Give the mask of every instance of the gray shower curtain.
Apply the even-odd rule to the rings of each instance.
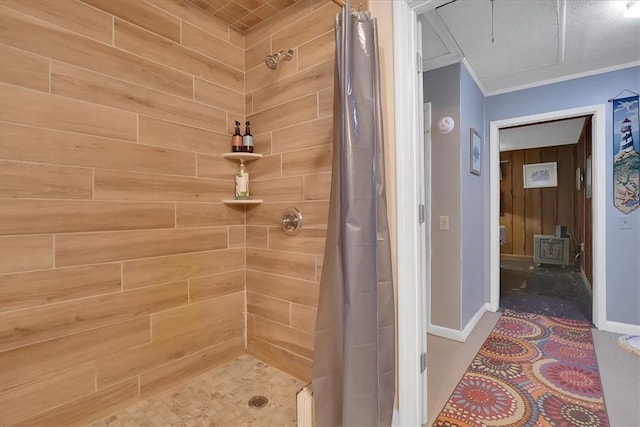
[[[317,426],[390,426],[395,392],[395,319],[390,246],[384,182],[384,160],[376,19],[371,19],[370,12],[354,12],[348,2],[336,19],[336,71],[334,89],[334,137],[333,168],[329,218],[315,334],[313,384]]]

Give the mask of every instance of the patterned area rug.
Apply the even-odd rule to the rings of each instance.
[[[510,311],[505,311],[474,359],[436,420],[434,426],[458,427],[503,426],[523,427],[528,426],[592,427],[609,425],[589,322],[585,322]]]

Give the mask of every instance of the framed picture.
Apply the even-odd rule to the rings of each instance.
[[[523,176],[524,188],[556,187],[557,187],[557,162],[549,162],[547,163],[540,163],[523,165]]]
[[[475,129],[471,128],[470,131],[470,173],[480,176],[481,172],[482,140],[480,134]]]

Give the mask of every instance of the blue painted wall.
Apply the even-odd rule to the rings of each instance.
[[[487,141],[488,122],[560,110],[600,104],[606,104],[607,109],[606,132],[607,138],[606,203],[606,227],[607,239],[606,243],[607,301],[607,320],[640,326],[640,210],[636,210],[628,216],[631,221],[631,229],[624,230],[619,228],[618,219],[623,214],[613,206],[612,170],[613,150],[612,106],[606,101],[625,89],[640,93],[640,66],[621,70],[489,97],[485,99],[486,128],[485,135]],[[488,190],[488,177],[485,177],[485,190]],[[485,216],[489,207],[485,206]],[[488,223],[485,228],[488,232]]]
[[[493,121],[606,103],[606,156],[606,241],[607,321],[640,326],[640,209],[628,215],[632,229],[619,229],[619,217],[624,215],[613,206],[612,170],[613,147],[612,107],[608,100],[625,89],[640,93],[640,66],[484,98],[462,63],[424,73],[425,102],[432,101],[432,117],[434,122],[444,114],[457,118],[456,131],[444,136],[432,131],[432,264],[432,324],[462,330],[481,305],[489,300],[489,183],[488,168],[485,163],[480,177],[469,174],[469,128],[475,128],[483,134],[483,158],[487,160],[489,153],[489,123]],[[452,230],[447,233],[438,230],[438,215],[450,215]],[[460,198],[454,198],[456,190]]]
[[[488,164],[481,164],[481,174],[478,176],[470,173],[470,128],[475,129],[482,136],[485,132],[485,101],[482,93],[469,73],[465,65],[461,63],[460,84],[460,140],[461,154],[460,159],[461,205],[462,209],[461,216],[462,292],[462,327],[466,325],[482,306],[486,300],[486,279],[489,269],[488,258],[485,259],[486,248],[485,239],[485,226],[488,222],[488,211],[483,207],[488,203],[488,199],[485,195],[484,180],[488,178]],[[488,140],[483,137],[483,147],[488,145]],[[487,155],[482,155],[481,159],[487,159]]]
[[[485,130],[484,97],[464,65],[457,63],[424,74],[424,101],[432,103],[431,171],[432,190],[431,195],[432,222],[431,239],[432,258],[431,275],[431,324],[454,330],[462,330],[487,300],[486,286],[488,282],[485,278],[488,274],[488,261],[485,257],[486,250],[485,225],[487,216],[484,207],[488,200],[484,195],[484,180],[488,175],[488,165],[482,165],[481,176],[470,174],[470,128],[476,129],[482,136]],[[435,130],[435,124],[442,116],[451,116],[457,124],[451,133],[441,134]],[[449,216],[449,230],[439,230],[439,216]]]

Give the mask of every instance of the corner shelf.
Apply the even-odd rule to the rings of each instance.
[[[235,152],[232,152],[228,153],[224,153],[222,156],[227,159],[234,160],[241,160],[248,161],[260,158],[262,157],[262,154],[257,153]]]
[[[257,153],[239,152],[231,152],[229,153],[225,153],[222,155],[225,159],[242,161],[246,162],[257,159],[261,158],[262,154]],[[222,202],[229,205],[254,205],[263,203],[263,199],[223,199]]]
[[[225,199],[221,201],[225,204],[236,205],[246,205],[259,204],[263,203],[263,199]]]

